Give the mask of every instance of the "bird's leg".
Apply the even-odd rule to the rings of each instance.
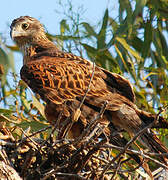
[[[65,138],[66,137],[69,130],[70,121],[70,117],[69,117],[65,119],[64,122],[61,123],[61,127],[59,128],[58,139]]]
[[[143,150],[136,142],[135,140],[133,143],[136,147],[138,147],[139,150],[143,152]],[[129,134],[131,138],[131,139],[135,136],[131,133],[129,133]]]
[[[81,114],[81,111],[79,107],[72,115],[72,123],[77,122]]]
[[[68,136],[69,132],[71,129],[74,123],[77,122],[81,114],[81,111],[79,107],[77,110],[73,112],[71,118],[71,122],[68,123],[66,129],[64,131],[63,137],[67,138],[66,137]]]

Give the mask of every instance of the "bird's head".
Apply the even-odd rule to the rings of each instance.
[[[57,49],[54,43],[47,38],[45,32],[43,25],[36,19],[29,16],[21,16],[20,18],[14,19],[10,27],[11,29],[10,33],[11,37],[16,43],[19,47],[23,54],[24,58],[24,63],[26,63],[30,58],[28,57],[31,57],[39,52],[45,51],[50,49],[52,48]]]
[[[42,39],[46,39],[46,37],[43,25],[37,20],[34,18],[27,16],[21,16],[20,18],[14,19],[10,27],[11,29],[10,34],[12,39],[20,46],[23,44],[36,43],[40,40]]]

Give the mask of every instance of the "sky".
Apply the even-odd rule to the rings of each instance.
[[[68,1],[68,0],[25,0],[27,1],[21,0],[0,0],[0,34],[3,39],[7,45],[12,45],[15,43],[11,40],[10,35],[10,25],[13,20],[14,19],[19,17],[22,16],[28,15],[40,20],[41,23],[45,25],[45,27],[49,33],[53,34],[57,34],[59,31],[59,27],[57,26],[59,23],[64,17],[62,12],[65,11],[62,9],[64,8],[59,5],[59,1],[64,2],[65,7]],[[102,18],[107,7],[110,11],[111,12],[111,16],[116,17],[117,15],[117,10],[118,0],[81,0],[83,1],[75,0],[69,0],[72,3],[74,11],[76,12],[78,11],[80,6],[83,6],[84,11],[80,11],[84,21],[88,22],[92,25],[96,25]],[[22,65],[22,57],[21,53],[14,53],[14,57],[15,61],[18,61],[15,63],[16,69],[16,73],[19,74],[19,71]]]
[[[27,15],[34,17],[41,21],[45,26],[47,29],[49,33],[53,33],[57,32],[57,25],[61,20],[63,15],[60,13],[56,13],[56,11],[62,12],[63,11],[58,4],[59,0],[26,0],[28,1],[20,0],[1,0],[0,5],[0,33],[5,37],[7,42],[11,42],[9,34],[10,29],[9,26],[14,18],[16,18],[20,16]],[[84,10],[85,10],[83,14],[84,20],[88,21],[89,23],[94,24],[99,21],[100,21],[102,17],[107,6],[114,10],[115,11],[117,7],[117,0],[82,0],[83,1],[75,0],[71,0],[73,6],[75,10],[77,10],[79,6],[83,5]],[[67,0],[63,0],[61,1],[67,3]]]
[[[59,31],[59,27],[57,26],[59,23],[63,18],[63,8],[59,5],[59,1],[64,2],[65,7],[68,1],[68,0],[25,0],[27,1],[21,0],[0,0],[0,34],[4,41],[4,38],[7,45],[13,45],[14,43],[11,39],[9,33],[10,35],[10,25],[13,20],[14,19],[19,17],[22,16],[28,15],[40,20],[41,23],[45,25],[45,27],[49,33],[53,34],[57,34]],[[83,6],[84,11],[81,12],[84,21],[88,22],[92,25],[96,25],[102,18],[104,14],[106,7],[107,9],[107,6],[111,13],[111,16],[116,17],[117,15],[117,10],[118,0],[81,0],[83,1],[75,0],[69,0],[72,3],[74,11],[78,11],[80,6]],[[22,65],[22,58],[21,54],[17,53],[14,53],[15,59],[21,59],[20,63],[16,63],[16,71],[19,72],[19,70]]]
[[[0,35],[3,39],[7,45],[13,45],[14,43],[11,39],[9,33],[10,35],[10,25],[13,20],[14,19],[19,17],[22,16],[28,15],[40,20],[41,23],[45,25],[45,27],[49,33],[53,34],[57,34],[59,31],[59,27],[56,27],[63,18],[63,14],[61,12],[63,12],[63,8],[61,8],[58,4],[59,1],[64,2],[66,5],[67,1],[68,0],[25,0],[27,1],[21,0],[0,0]],[[84,21],[88,22],[92,25],[97,25],[97,24],[102,18],[104,14],[106,7],[107,9],[107,6],[111,13],[111,16],[116,17],[117,15],[117,10],[118,0],[81,0],[83,1],[77,0],[69,0],[72,4],[75,12],[79,10],[79,6],[83,6],[84,11],[81,12]],[[22,66],[22,58],[23,60],[21,53],[14,53],[15,66],[16,74],[20,74],[19,72]],[[7,77],[11,83],[12,85],[13,78],[10,73],[9,71]],[[56,11],[58,12],[59,11],[60,13],[56,13]]]
[[[28,1],[20,0],[0,0],[0,35],[7,45],[13,45],[14,43],[11,39],[9,33],[10,35],[10,25],[13,20],[14,19],[19,17],[22,16],[28,15],[40,20],[41,23],[45,25],[45,27],[49,33],[53,34],[57,34],[59,31],[59,27],[57,26],[62,19],[63,19],[63,15],[61,12],[63,12],[63,8],[60,7],[58,3],[60,1],[65,3],[66,4],[68,0],[26,0]],[[81,12],[84,21],[88,22],[92,25],[97,25],[97,23],[101,21],[107,6],[111,13],[111,16],[116,17],[117,15],[117,10],[118,0],[81,0],[83,1],[77,0],[69,0],[72,4],[75,12],[78,11],[80,6],[83,6],[84,12]],[[17,75],[21,74],[19,72],[22,66],[22,60],[23,58],[21,53],[14,53],[15,67],[15,71]],[[11,85],[15,88],[14,81],[13,83],[13,78],[10,72],[8,72],[7,77]],[[11,103],[12,105],[13,101],[11,98]],[[56,13],[56,11],[58,12],[59,11],[60,13]],[[2,105],[0,102],[0,106]],[[0,41],[1,43],[1,38]]]

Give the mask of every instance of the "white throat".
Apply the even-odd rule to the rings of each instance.
[[[22,45],[20,49],[24,57],[25,56],[29,56],[30,55],[29,52],[32,47],[31,46],[31,45],[26,43],[25,45],[24,43],[23,47]]]

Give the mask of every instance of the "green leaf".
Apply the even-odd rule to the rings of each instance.
[[[166,67],[166,65],[161,59],[157,52],[153,51],[151,51],[150,55],[151,53],[151,58],[153,62],[157,64],[157,67]]]
[[[132,8],[131,4],[129,0],[119,0],[119,19],[121,23],[123,20],[123,14],[125,13],[125,9],[127,13],[127,16],[131,17],[132,12]]]
[[[43,117],[45,118],[44,109],[44,107],[42,103],[40,103],[40,101],[32,94],[33,101],[33,105],[37,108]]]
[[[30,107],[30,102],[28,100],[26,93],[25,87],[24,86],[20,86],[20,94],[19,92],[20,96],[21,102],[23,106],[24,106],[26,111],[29,111]]]
[[[131,60],[129,60],[130,58],[128,54],[127,53],[127,57],[125,57],[122,55],[126,53],[123,53],[122,48],[123,50],[123,47],[119,47],[118,45],[118,48],[116,43],[115,47],[116,51],[122,62],[124,66],[123,71],[125,71],[125,70],[131,74],[133,79],[134,79],[137,84],[138,81],[137,80],[134,66]]]
[[[109,17],[109,22],[113,29],[113,33],[115,33],[119,26],[118,24],[113,18]]]
[[[108,13],[108,9],[106,9],[103,19],[103,21],[101,29],[99,33],[98,32],[97,41],[97,48],[100,49],[104,48],[106,45],[105,41],[106,39],[106,33],[108,22],[108,16],[109,18]]]
[[[0,49],[0,64],[2,64],[4,68],[5,72],[5,75],[7,73],[9,65],[9,61],[7,53],[1,48]]]
[[[164,35],[163,36],[163,32],[159,29],[161,28],[158,28],[158,34],[160,39],[161,47],[162,45],[162,50],[163,54],[167,60],[168,62],[168,47],[167,42]]]
[[[124,58],[121,52],[117,46],[115,45],[116,52],[117,52],[120,58],[121,59],[126,70],[129,71],[129,69],[127,63]]]
[[[88,55],[90,57],[95,59],[95,57],[97,53],[97,49],[96,49],[93,47],[87,44],[83,43],[80,44],[85,48]]]
[[[93,27],[91,26],[89,26],[91,25],[85,22],[81,23],[81,25],[83,25],[89,35],[96,37],[97,37],[97,36],[96,32],[95,32]]]
[[[138,52],[132,49],[129,45],[124,38],[116,37],[115,40],[117,41],[129,52],[136,58],[139,60],[143,60],[142,59]]]
[[[32,131],[38,131],[38,130],[46,127],[48,125],[42,122],[34,121],[35,120],[31,121],[23,121],[19,124],[16,126],[22,127],[20,128],[27,129],[29,127],[31,127]]]
[[[12,46],[6,45],[6,47],[13,51],[19,52],[20,50],[18,46]]]
[[[8,53],[9,65],[13,72],[15,72],[15,65],[13,52],[9,51],[11,52]]]
[[[153,34],[153,30],[152,26],[151,21],[148,21],[145,25],[144,40],[144,42],[142,50],[142,57],[145,58],[148,56],[149,56],[151,41],[152,43]]]
[[[164,52],[166,51],[162,49],[167,49],[167,48],[166,44],[164,48],[163,44],[164,46],[163,39],[161,41],[161,36],[159,31],[157,28],[154,32],[154,38],[153,42],[156,48],[157,53],[159,57],[158,58],[160,62],[160,64],[163,64],[168,65],[168,62],[164,54],[168,52]]]
[[[63,19],[62,21],[61,19],[60,26],[60,31],[62,36],[65,32],[67,29],[69,32],[70,28],[69,30],[69,25],[67,24],[65,19]]]
[[[83,36],[85,37],[80,37],[69,35],[54,35],[56,36],[48,34],[49,37],[53,40],[59,40],[57,39],[66,41],[69,40],[67,41],[72,40],[79,40],[87,37]]]
[[[2,72],[4,73],[0,75],[1,77],[0,76],[1,84],[1,88],[3,88],[2,93],[3,93],[3,97],[5,97],[5,86],[9,86],[10,89],[10,85],[11,84],[7,83],[6,75],[8,72],[9,68],[11,68],[13,72],[15,72],[14,61],[13,54],[14,53],[10,52],[9,53],[4,50],[1,47],[0,49],[0,65],[3,69],[4,72]]]
[[[0,107],[0,113],[9,114],[14,113],[14,111],[13,110],[5,109],[1,109]]]
[[[168,5],[168,1],[166,0],[150,0],[149,2],[148,0],[148,5],[150,9],[151,10],[160,18],[164,18],[166,21],[168,18],[168,11],[167,9]]]
[[[136,36],[132,38],[130,42],[130,43],[132,46],[137,52],[141,52],[143,47],[144,43],[139,37]]]
[[[133,13],[133,18],[134,20],[138,17],[136,16],[139,16],[140,13],[142,16],[143,10],[143,9],[146,5],[148,1],[146,0],[138,0],[140,1],[136,1],[136,4],[135,9]]]

